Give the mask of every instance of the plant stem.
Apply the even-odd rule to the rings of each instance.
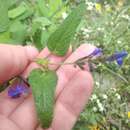
[[[49,65],[65,65],[76,64],[73,62],[65,62],[57,63],[49,62]]]
[[[116,76],[123,80],[124,82],[128,84],[128,82],[122,75],[118,74],[110,69],[108,67],[104,66],[104,69]]]
[[[84,57],[79,59],[73,62],[63,62],[57,63],[49,62],[45,65],[43,64],[39,64],[42,68],[46,69],[44,70],[48,69],[48,65],[61,65],[59,66],[66,65],[72,65],[79,66],[81,68],[85,63],[90,62],[94,63],[94,61],[93,61],[91,56],[86,56]],[[103,68],[114,75],[118,77],[126,83],[128,84],[127,78],[126,80],[122,75],[121,75],[113,71],[106,66],[103,66]],[[36,61],[37,60],[33,61],[36,62]],[[104,57],[103,58],[104,60]],[[99,60],[100,62],[100,59]]]

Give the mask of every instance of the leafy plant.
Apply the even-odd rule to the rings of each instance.
[[[37,0],[33,1],[27,0],[22,1],[18,0],[5,0],[7,1],[0,0],[0,15],[1,13],[0,22],[0,43],[17,44],[25,45],[28,44],[34,45],[40,50],[47,45],[50,51],[56,55],[63,56],[67,50],[73,37],[73,48],[77,48],[81,44],[84,42],[90,43],[104,49],[103,50],[103,54],[110,54],[110,55],[123,49],[130,53],[129,45],[130,37],[130,4],[129,0],[85,0],[86,5],[82,4],[73,12],[69,15],[67,19],[62,23],[63,20],[70,11],[72,7],[73,8],[83,0],[79,0],[73,1],[51,0],[47,1],[43,0]],[[82,113],[74,129],[75,130],[89,130],[100,127],[103,130],[111,129],[114,130],[118,129],[121,122],[121,130],[126,130],[130,129],[129,120],[127,117],[127,113],[130,109],[129,105],[130,97],[129,95],[130,91],[129,87],[130,77],[129,75],[130,71],[130,54],[128,56],[124,61],[124,63],[120,69],[116,62],[112,62],[108,64],[104,64],[100,63],[93,76],[94,76],[95,85],[94,92],[89,103],[86,108]],[[37,59],[36,62],[40,65],[42,69],[34,70],[31,74],[29,80],[32,87],[40,122],[45,125],[42,127],[48,127],[51,122],[53,116],[54,94],[55,88],[57,81],[57,75],[53,71],[48,70],[48,66],[49,62],[47,59]],[[72,64],[78,65],[82,69],[82,58],[75,63]],[[86,6],[87,10],[83,19],[82,15],[84,12],[84,6]],[[115,74],[111,77],[110,73]],[[38,82],[40,78],[42,82]],[[54,82],[48,82],[49,80]],[[47,85],[50,87],[52,88],[48,88]],[[76,35],[73,34],[76,32]],[[63,14],[65,15],[63,18]]]
[[[70,10],[68,9],[66,5],[68,3],[61,1],[63,0],[57,0],[54,2],[53,0],[47,1],[49,2],[42,0],[31,1],[27,0],[21,1],[17,0],[13,1],[13,2],[9,0],[3,1],[1,0],[0,11],[1,15],[0,22],[0,41],[1,43],[18,44],[23,44],[21,45],[30,44],[34,44],[37,48],[41,50],[45,46],[50,35],[56,28],[59,24],[61,22],[56,22],[60,20],[62,21],[62,13]],[[48,3],[48,7],[46,6]]]
[[[85,7],[84,3],[80,5],[64,20],[63,24],[61,24],[59,28],[54,32],[53,33],[49,38],[47,44],[48,48],[50,49],[52,53],[62,56],[65,55],[69,47],[70,43],[70,42],[74,36],[75,33],[77,28],[81,21],[83,15],[85,11]]]
[[[52,121],[53,117],[53,112],[55,100],[54,102],[55,90],[55,88],[57,84],[57,76],[55,72],[51,71],[44,71],[44,72],[40,69],[36,69],[32,71],[29,77],[29,82],[31,85],[33,94],[35,101],[36,108],[38,116],[39,120],[40,118],[40,122],[42,126],[42,127],[47,128],[49,127]],[[40,80],[41,82],[38,81]]]
[[[55,88],[57,84],[57,77],[56,72],[54,72],[48,69],[48,67],[49,61],[45,59],[36,59],[37,63],[42,66],[42,69],[36,69],[32,71],[29,77],[29,82],[32,88],[33,95],[35,100],[36,109],[37,111],[38,117],[42,126],[42,127],[47,128],[49,127],[51,123],[53,118],[54,100]],[[80,4],[77,8],[72,11],[72,12],[65,20],[57,30],[53,33],[51,35],[47,44],[52,53],[62,56],[65,55],[70,45],[70,41],[73,36],[74,36],[74,32],[75,32],[77,28],[80,23],[84,10],[85,12],[84,4]],[[40,80],[41,82],[38,81]],[[63,47],[64,45],[64,49]]]

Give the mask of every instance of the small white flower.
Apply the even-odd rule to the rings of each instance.
[[[99,27],[96,29],[99,31],[103,30]]]
[[[97,112],[97,108],[95,107],[93,107],[93,111],[96,112]]]
[[[102,112],[104,111],[104,107],[99,107],[99,111]]]
[[[98,103],[96,104],[100,104],[100,100],[98,98],[96,102]]]
[[[117,98],[118,99],[119,99],[120,101],[121,97],[117,92],[115,95]]]
[[[93,94],[91,98],[91,100],[93,100],[97,99],[97,98],[96,94]]]
[[[85,27],[83,31],[87,33],[91,33],[93,31],[91,30],[86,28]]]
[[[96,81],[96,83],[95,81],[96,86],[100,86],[100,83]]]
[[[116,92],[117,91],[116,88],[111,88],[112,91]]]
[[[86,1],[87,9],[88,10],[93,10],[95,4],[92,2],[90,2]]]
[[[83,31],[84,31],[85,28],[83,27],[82,26],[80,30]]]
[[[109,23],[112,25],[114,25],[114,23],[112,22]]]
[[[109,4],[105,4],[105,8],[107,8],[111,6]]]
[[[89,38],[89,34],[87,34],[83,37],[85,38]]]
[[[125,14],[120,17],[130,20],[130,16],[126,14]]]
[[[99,111],[102,112],[104,111],[104,107],[103,106],[99,101],[98,105]]]
[[[44,27],[42,27],[43,32],[45,30],[47,29]]]
[[[97,30],[100,31],[104,31],[104,28],[98,27]]]
[[[103,3],[106,5],[109,3],[106,1]]]
[[[98,107],[102,107],[102,103],[98,102],[97,105],[98,103]]]
[[[62,18],[64,19],[69,15],[65,12],[62,13]]]
[[[111,8],[112,7],[108,4],[105,5],[106,10],[108,10],[108,12]]]
[[[119,44],[121,44],[121,41],[119,40],[116,42]]]
[[[109,97],[105,94],[102,95],[103,99],[107,99]]]
[[[88,5],[87,10],[93,10],[93,6],[89,6]]]

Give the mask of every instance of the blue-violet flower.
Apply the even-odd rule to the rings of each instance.
[[[95,50],[89,55],[92,56],[100,56],[104,53],[102,53],[102,49],[100,48],[95,48]]]
[[[10,85],[8,91],[8,96],[10,96],[12,98],[17,98],[21,96],[22,95],[28,94],[29,92],[29,88],[28,84],[24,81],[22,80],[24,79],[18,78],[14,79],[14,80]]]
[[[118,65],[122,66],[121,65],[123,64],[123,60],[128,54],[128,52],[124,51],[120,51],[122,52],[117,52],[115,53],[111,56],[106,59],[107,61],[111,62],[116,61]]]

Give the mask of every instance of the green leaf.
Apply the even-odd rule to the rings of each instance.
[[[44,72],[40,69],[36,69],[32,71],[29,77],[29,82],[32,88],[32,92],[34,97],[36,108],[38,116],[38,117],[43,128],[48,128],[50,125],[52,121],[53,117],[54,101],[55,90],[57,83],[57,76],[55,72],[51,71],[47,70],[49,71]]]
[[[47,45],[46,44],[51,32],[50,32],[47,30],[43,30],[41,36],[41,40],[42,46],[43,48]]]
[[[49,26],[51,23],[51,21],[45,17],[38,17],[34,19],[33,22],[38,24],[42,27]]]
[[[0,43],[9,43],[11,40],[10,36],[10,32],[7,31],[7,32],[0,33]]]
[[[17,20],[26,20],[30,17],[34,15],[35,11],[34,13],[35,9],[34,11],[34,6],[31,5],[29,1],[28,3],[27,1],[23,4],[25,5],[26,11],[17,17]]]
[[[42,16],[49,17],[49,8],[47,6],[45,1],[43,0],[37,0],[37,4],[38,6],[39,12]]]
[[[25,40],[27,32],[27,25],[24,24],[19,21],[13,21],[11,25],[10,24],[10,29],[11,37],[13,41],[13,42],[18,43],[18,44],[23,42]]]
[[[32,29],[34,43],[36,47],[40,50],[44,48],[42,47],[45,47],[47,39],[48,39],[49,35],[48,29],[47,31],[45,27],[49,27],[51,24],[51,22],[45,17],[38,17],[33,20]]]
[[[33,40],[36,47],[40,50],[43,48],[41,41],[42,31],[41,29],[37,29],[33,36]]]
[[[47,45],[50,51],[55,54],[61,56],[65,55],[70,45],[70,43],[72,39],[73,38],[77,28],[81,21],[82,17],[85,12],[85,4],[83,3],[81,4],[75,9],[71,12],[71,13],[64,21],[54,33],[53,32],[51,36],[50,36],[48,40]]]
[[[19,0],[7,0],[8,2],[8,7],[11,8],[13,6],[18,4]]]
[[[8,28],[9,24],[8,11],[8,1],[6,0],[0,0],[0,32],[6,31]]]
[[[26,12],[26,7],[24,2],[22,2],[19,6],[9,11],[8,14],[9,18],[12,18],[13,19],[21,15]]]
[[[50,16],[51,15],[55,12],[56,12],[60,7],[61,9],[62,3],[63,5],[62,0],[54,0],[56,1],[53,0],[49,0],[50,14],[51,12]]]

